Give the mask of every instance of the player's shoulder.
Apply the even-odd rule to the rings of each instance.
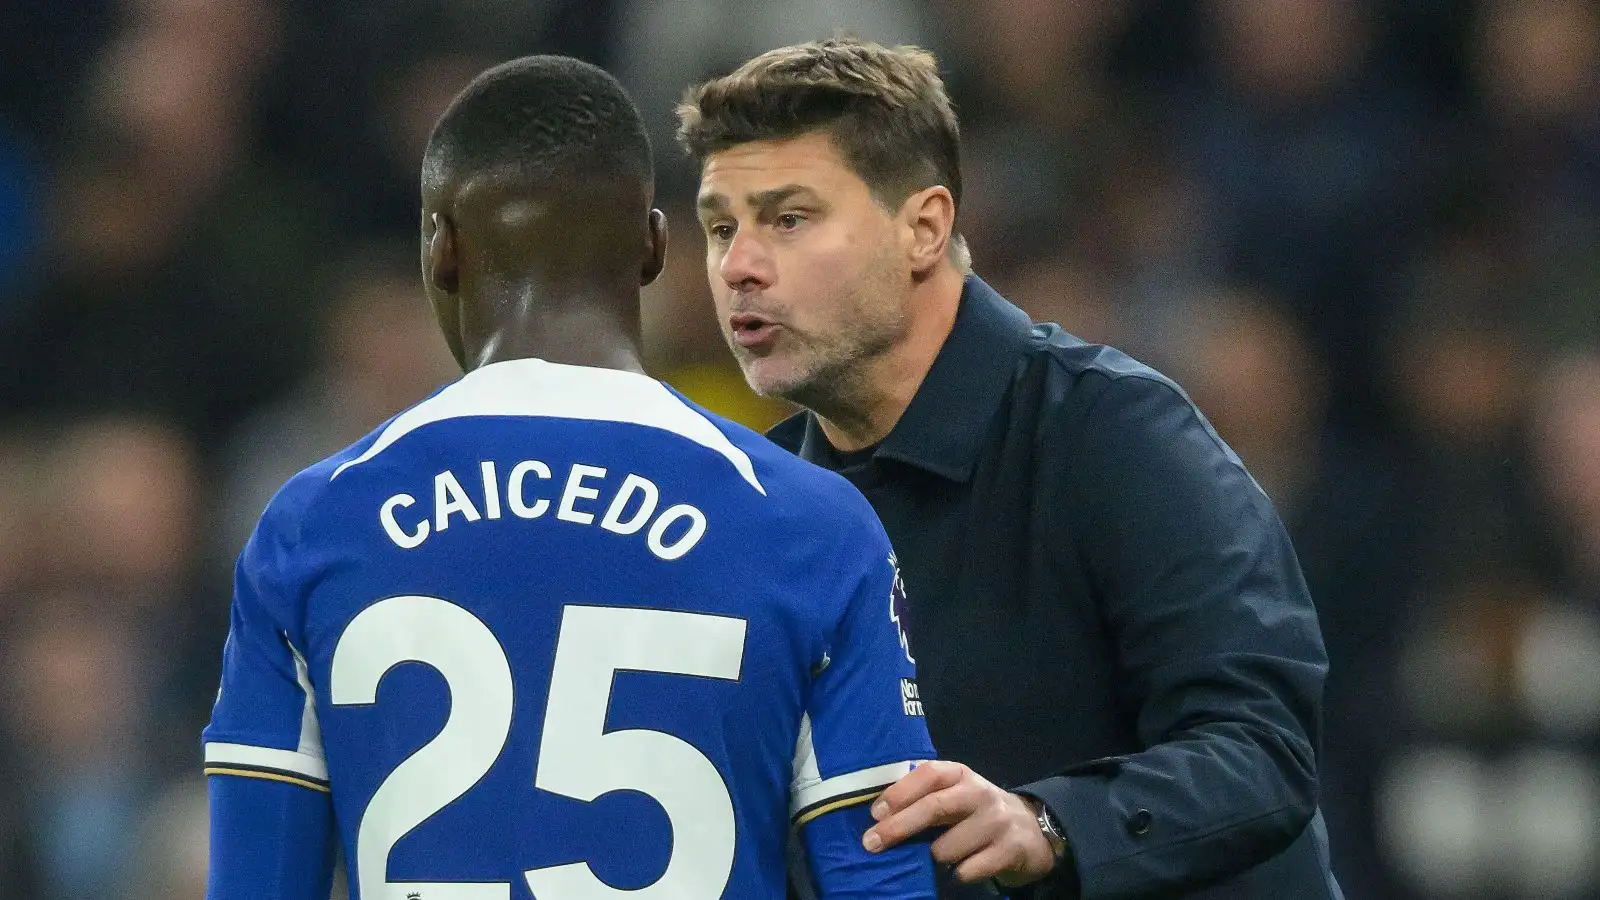
[[[567,427],[573,423],[631,429],[624,444],[635,454],[670,458],[674,465],[687,466],[695,455],[733,481],[744,481],[759,494],[763,488],[747,454],[701,411],[661,382],[637,372],[558,364],[536,359],[519,359],[494,363],[477,369],[391,420],[333,467],[330,477],[338,481],[359,475],[346,474],[376,467],[411,449],[452,442],[462,429],[498,428],[507,423],[518,429],[534,429],[553,440],[577,434]],[[593,442],[591,431],[583,440]],[[518,430],[518,441],[527,436]]]
[[[880,521],[870,504],[857,488],[841,475],[804,460],[768,435],[763,434],[709,412],[703,413],[751,457],[756,469],[768,487],[766,493],[774,512],[790,520],[796,529],[837,532],[848,541],[859,542],[864,536],[876,543],[888,544]],[[787,420],[774,428],[779,430],[788,424]]]
[[[328,506],[335,473],[352,460],[357,459],[373,445],[392,422],[392,418],[350,445],[302,469],[286,481],[269,500],[258,522],[251,543],[268,541],[289,546],[300,544],[318,515],[324,514]]]

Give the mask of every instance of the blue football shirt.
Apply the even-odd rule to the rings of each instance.
[[[527,360],[496,363],[467,374],[341,453],[297,475],[273,498],[239,560],[220,692],[203,741],[207,774],[265,780],[329,806],[326,840],[344,850],[353,896],[370,900],[537,900],[782,898],[789,832],[869,799],[932,752],[917,696],[912,655],[897,622],[903,598],[890,544],[868,503],[842,479],[791,456],[751,431],[717,418],[644,375]],[[835,834],[812,848],[829,859],[814,866],[824,894],[932,897],[926,846],[901,849],[921,857],[869,856]],[[317,846],[316,835],[278,835],[246,816],[246,849],[275,839]],[[212,862],[249,881],[248,849]],[[231,876],[213,871],[213,891]]]

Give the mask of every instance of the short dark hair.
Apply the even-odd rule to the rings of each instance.
[[[597,66],[566,56],[542,55],[518,58],[489,69],[477,76],[449,105],[433,128],[423,159],[422,186],[425,192],[457,177],[508,166],[537,181],[559,183],[602,177],[612,183],[629,178],[653,186],[653,162],[649,140],[639,111],[619,81]]]
[[[843,37],[774,49],[746,62],[732,73],[690,88],[678,108],[680,145],[700,164],[714,152],[751,141],[788,139],[819,130],[828,132],[855,173],[866,182],[879,202],[895,207],[913,192],[938,183],[948,188],[959,208],[961,189],[959,123],[931,53],[913,46],[890,47]]]

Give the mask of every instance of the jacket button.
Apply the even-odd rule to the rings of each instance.
[[[1141,808],[1134,812],[1127,820],[1125,824],[1129,834],[1135,836],[1143,836],[1149,832],[1153,817],[1149,810]]]

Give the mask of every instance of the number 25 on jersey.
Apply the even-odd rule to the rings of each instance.
[[[564,610],[552,673],[534,787],[587,802],[613,791],[634,790],[652,797],[668,815],[673,835],[672,851],[662,876],[644,889],[624,891],[605,885],[584,862],[528,870],[523,874],[528,888],[541,900],[716,900],[727,886],[735,851],[735,814],[727,785],[711,760],[684,739],[646,728],[604,732],[613,674],[625,670],[736,680],[740,676],[747,623],[737,618],[657,609],[569,606]],[[392,846],[421,823],[463,795],[485,775],[500,756],[509,736],[513,707],[513,678],[508,657],[489,627],[461,606],[433,596],[401,596],[383,600],[358,613],[339,640],[332,661],[330,693],[333,706],[374,705],[382,676],[396,664],[418,661],[441,674],[451,694],[451,714],[438,734],[385,778],[363,811],[357,832],[356,873],[365,900],[405,900],[413,894],[429,900],[510,900],[508,882],[389,882],[388,860]]]

